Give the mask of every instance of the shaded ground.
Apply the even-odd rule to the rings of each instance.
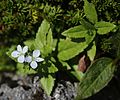
[[[53,92],[51,97],[48,97],[43,91],[40,87],[41,87],[38,80],[39,78],[37,76],[33,77],[34,76],[21,77],[16,75],[12,73],[2,73],[0,77],[0,100],[74,100],[74,99],[76,95],[76,91],[77,83],[72,83],[74,82],[60,80],[56,85]],[[105,87],[105,88],[95,95],[85,100],[120,100],[120,82],[118,77],[115,77],[109,84],[109,85]]]

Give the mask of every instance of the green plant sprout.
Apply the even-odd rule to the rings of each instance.
[[[98,21],[98,18],[96,10],[94,5],[86,0],[84,0],[84,7],[83,7],[85,15],[84,18],[80,18],[80,25],[72,27],[66,30],[61,33],[62,36],[58,38],[54,38],[53,35],[52,24],[50,24],[48,20],[44,19],[41,24],[36,34],[36,38],[32,40],[28,40],[24,42],[25,47],[22,48],[19,44],[17,47],[17,51],[16,51],[14,46],[10,48],[10,49],[7,53],[9,57],[11,57],[14,61],[18,62],[17,66],[18,70],[18,72],[25,74],[34,74],[36,73],[40,75],[40,84],[41,82],[43,88],[48,95],[50,95],[53,89],[55,82],[56,78],[55,74],[62,69],[63,70],[67,71],[69,70],[72,75],[78,80],[80,81],[80,83],[78,87],[78,93],[76,99],[77,100],[81,100],[86,98],[94,94],[99,91],[108,84],[108,83],[112,78],[113,77],[116,66],[116,59],[114,62],[111,58],[105,57],[100,58],[96,60],[95,61],[96,49],[96,45],[98,44],[96,40],[98,35],[99,36],[104,35],[110,33],[112,33],[114,29],[115,30],[116,26],[112,23],[103,21]],[[91,62],[86,72],[84,74],[83,72],[78,70],[78,63],[75,63],[70,60],[76,60],[76,57],[84,53],[84,55],[88,56]],[[30,51],[31,53],[33,50],[32,57]],[[28,47],[30,52],[28,53]],[[41,62],[39,63],[36,62]]]

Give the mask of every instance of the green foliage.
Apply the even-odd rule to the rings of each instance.
[[[87,54],[90,60],[93,61],[96,54],[96,46],[94,41],[91,47],[87,52]]]
[[[62,33],[62,35],[72,38],[82,38],[86,37],[87,31],[82,25],[81,25],[74,27],[67,30]]]
[[[50,28],[50,24],[45,20],[44,20],[41,25],[41,26],[38,30],[37,34],[36,35],[35,44],[37,45],[35,47],[41,51],[41,54],[42,52],[44,56],[46,56],[50,53],[52,52],[52,45],[53,41],[52,32]]]
[[[28,47],[29,45],[30,50],[39,49],[41,52],[42,57],[46,58],[44,62],[41,64],[40,64],[39,68],[35,70],[29,67],[29,63],[28,65],[26,61],[25,64],[19,64],[18,62],[17,67],[18,74],[19,73],[23,75],[31,74],[35,74],[37,73],[42,75],[42,77],[40,79],[42,85],[44,90],[45,90],[48,95],[50,95],[53,87],[54,85],[55,78],[54,78],[49,74],[53,74],[59,70],[57,68],[51,60],[48,54],[52,53],[52,52],[55,47],[53,42],[52,31],[50,27],[50,25],[48,21],[47,20],[43,20],[40,27],[39,27],[38,31],[36,35],[36,39],[34,40],[29,40],[24,42]],[[9,57],[10,57],[15,61],[17,62],[16,58],[12,57],[11,54],[15,49],[13,46],[7,53]],[[47,75],[48,75],[48,77],[44,77]],[[29,52],[28,54],[30,55]],[[49,81],[49,85],[48,83]]]
[[[56,78],[52,77],[52,75],[48,75],[46,78],[45,76],[40,79],[41,85],[42,83],[43,88],[47,94],[48,95],[50,95],[52,91],[54,84],[55,79]]]
[[[84,51],[85,48],[87,48],[87,46],[91,43],[95,36],[95,35],[94,31],[92,34],[92,31],[88,31],[86,34],[85,40],[83,42],[80,38],[79,41],[75,42],[71,41],[70,39],[62,40],[59,42],[58,48],[59,54],[58,52],[58,57],[59,59],[64,61],[67,60],[68,60],[74,57],[80,53]],[[74,36],[77,37],[75,36],[76,34],[76,33],[72,33],[75,34]],[[69,28],[68,30],[70,30]],[[65,45],[66,43],[66,47]]]
[[[70,74],[72,74],[80,81],[81,81],[84,75],[84,73],[78,70],[78,65],[75,65],[71,67],[75,70],[70,72],[72,73]]]
[[[79,91],[77,96],[76,99],[77,100],[82,100],[90,96],[99,91],[104,87],[106,86],[113,76],[115,74],[113,74],[116,67],[113,62],[112,59],[103,57],[104,58],[97,59],[89,68],[82,79],[83,79],[80,83],[78,88],[78,92]]]
[[[65,61],[66,60],[70,60],[68,59],[72,58],[82,52],[87,46],[88,45],[84,42],[79,43],[73,42],[69,40],[62,40],[59,42],[59,46],[58,51],[59,49],[58,57],[59,59]]]
[[[103,22],[98,22],[95,24],[96,30],[97,28],[97,33],[101,35],[104,34],[106,34],[113,30],[116,26],[114,24],[107,22],[105,22],[101,21]]]
[[[22,64],[18,63],[17,66],[17,74],[23,75],[24,76],[25,75],[34,74],[38,73],[36,71],[32,69],[27,65]]]
[[[39,66],[34,70],[30,67],[28,63],[22,64],[17,63],[16,67],[18,73],[25,75],[30,74],[36,74],[40,75],[40,81],[45,92],[50,95],[54,86],[56,77],[55,76],[56,73],[61,70],[67,71],[71,74],[75,76],[81,83],[79,88],[81,92],[78,94],[79,98],[86,98],[101,90],[110,80],[112,78],[115,67],[111,58],[100,58],[94,62],[95,56],[98,55],[96,51],[100,51],[98,48],[101,41],[103,41],[103,36],[106,41],[110,34],[109,41],[104,42],[102,45],[103,49],[107,44],[109,48],[112,43],[112,49],[116,50],[114,58],[120,58],[120,47],[119,43],[120,43],[119,35],[120,31],[115,31],[117,30],[116,26],[119,25],[120,10],[119,1],[109,0],[92,0],[89,2],[86,0],[44,0],[6,0],[2,0],[0,3],[0,45],[0,57],[4,58],[0,64],[0,69],[5,69],[1,66],[7,66],[5,62],[7,61],[5,55],[1,55],[6,52],[9,47],[12,46],[9,50],[6,54],[16,62],[18,61],[11,56],[11,52],[15,50],[16,47],[13,46],[14,45],[23,44],[29,46],[29,51],[28,55],[31,55],[31,51],[37,49],[41,51],[41,56],[45,60],[37,65]],[[84,75],[84,73],[78,70],[78,59],[79,55],[84,55],[88,56],[90,61],[95,63],[91,63]],[[16,65],[14,63],[11,68],[12,68]],[[93,89],[94,86],[96,90]],[[115,35],[112,33],[116,33]],[[111,42],[108,44],[106,43]],[[117,43],[114,42],[117,41]]]
[[[84,0],[84,12],[89,21],[93,23],[93,24],[97,22],[98,21],[97,14],[95,7],[92,3],[90,3],[86,0]]]

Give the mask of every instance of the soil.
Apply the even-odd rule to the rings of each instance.
[[[76,96],[77,91],[76,93],[77,84],[79,83],[68,81],[70,80],[61,80],[56,83],[53,91],[51,96],[47,96],[44,91],[43,91],[39,82],[39,77],[37,76],[30,76],[22,77],[15,74],[13,73],[5,72],[0,74],[0,100],[74,100],[74,99]],[[98,93],[87,99],[85,100],[120,100],[120,82],[118,78],[119,77],[114,77],[110,83],[103,89]]]

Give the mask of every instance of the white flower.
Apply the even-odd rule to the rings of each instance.
[[[23,63],[25,60],[25,54],[28,50],[28,46],[24,46],[22,49],[21,45],[18,45],[17,48],[17,50],[13,51],[11,54],[12,57],[17,58],[17,60],[19,63]]]
[[[39,57],[40,55],[40,51],[38,50],[34,50],[32,56],[27,56],[25,60],[26,62],[30,63],[30,65],[33,69],[37,68],[38,64],[36,63],[39,62],[44,61],[44,59]]]

